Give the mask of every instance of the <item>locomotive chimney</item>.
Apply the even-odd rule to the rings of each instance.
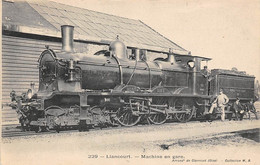
[[[73,47],[73,34],[74,26],[68,25],[63,25],[61,26],[62,40],[62,51],[65,52],[74,52]]]

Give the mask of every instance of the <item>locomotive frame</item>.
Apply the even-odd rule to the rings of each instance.
[[[73,52],[73,26],[64,25],[61,29],[62,33],[62,52],[55,52],[46,46],[47,50],[43,51],[39,58],[39,89],[37,93],[35,92],[34,85],[22,96],[16,96],[15,91],[11,92],[12,101],[11,106],[15,108],[20,115],[20,121],[23,128],[30,129],[32,128],[39,132],[43,130],[55,129],[58,131],[62,128],[77,126],[80,131],[85,130],[96,126],[103,127],[119,125],[128,126],[133,126],[142,121],[147,123],[158,124],[163,124],[169,119],[175,119],[181,122],[187,122],[193,117],[203,117],[208,110],[213,97],[218,93],[220,87],[223,88],[219,82],[217,77],[223,77],[223,73],[216,73],[212,76],[215,83],[209,83],[209,76],[202,73],[201,66],[201,61],[208,61],[212,59],[203,57],[187,55],[175,55],[171,48],[166,59],[158,58],[151,62],[146,60],[146,51],[142,51],[138,48],[134,49],[134,54],[130,56],[126,54],[126,46],[118,39],[110,44],[110,50],[101,50],[90,56],[86,54]],[[246,75],[236,75],[245,79],[250,83],[249,88],[245,88],[245,91],[250,91],[245,95],[240,95],[241,91],[235,92],[236,95],[243,96],[244,101],[248,101],[253,97],[252,92],[252,81],[254,84],[254,77]],[[234,76],[235,74],[232,72],[225,76]],[[223,92],[227,91],[226,87]]]

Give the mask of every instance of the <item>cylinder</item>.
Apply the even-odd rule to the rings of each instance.
[[[63,25],[61,26],[62,42],[62,51],[67,52],[74,52],[73,47],[73,36],[74,26],[68,25]]]

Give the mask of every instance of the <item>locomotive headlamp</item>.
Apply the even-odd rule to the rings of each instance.
[[[11,100],[12,101],[16,101],[16,93],[13,89],[10,94]]]
[[[33,96],[35,92],[34,85],[35,85],[32,81],[30,84],[30,89],[27,90],[29,91],[27,91],[25,96],[27,100],[28,99],[31,99]]]
[[[31,99],[33,95],[33,91],[30,89],[29,88],[26,94],[27,99]]]

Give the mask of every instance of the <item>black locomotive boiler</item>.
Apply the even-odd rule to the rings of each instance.
[[[146,61],[146,51],[142,50],[138,48],[134,49],[134,54],[127,54],[126,47],[123,42],[118,39],[110,44],[109,50],[100,50],[94,54],[80,53],[74,52],[73,45],[73,26],[65,25],[61,27],[62,35],[62,51],[56,52],[49,48],[42,52],[39,58],[39,88],[36,93],[33,85],[24,96],[16,96],[15,91],[11,92],[11,97],[13,101],[12,106],[17,108],[17,111],[20,115],[20,121],[23,126],[27,128],[34,128],[38,131],[45,129],[57,129],[76,126],[81,130],[96,126],[102,127],[112,125],[132,126],[141,121],[147,121],[154,124],[163,124],[168,119],[176,119],[181,122],[189,121],[192,117],[196,117],[203,114],[208,111],[212,97],[218,92],[220,86],[215,82],[218,78],[218,74],[215,73],[214,88],[209,82],[209,77],[202,74],[201,67],[201,62],[210,60],[209,58],[187,55],[176,55],[169,49],[168,58],[158,58],[153,61]],[[253,76],[243,76],[247,77],[250,84],[255,81]],[[245,96],[246,100],[251,99],[251,92],[250,97]]]

